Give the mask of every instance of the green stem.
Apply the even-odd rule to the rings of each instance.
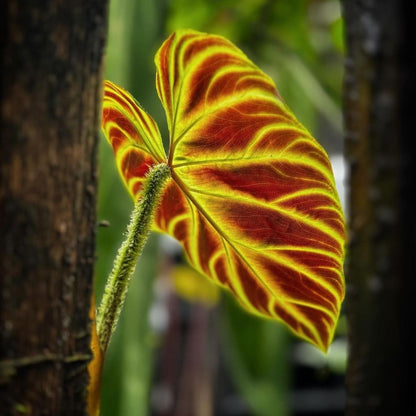
[[[150,232],[152,221],[161,196],[170,177],[170,169],[167,164],[162,163],[151,168],[148,172],[141,198],[135,205],[127,230],[127,235],[119,250],[113,265],[113,268],[108,278],[101,303],[97,313],[97,331],[101,349],[105,353],[109,343],[111,336],[115,329],[127,292],[130,280],[135,268],[137,261],[141,254]]]

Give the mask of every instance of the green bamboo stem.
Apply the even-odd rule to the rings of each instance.
[[[101,349],[105,353],[107,349],[111,336],[116,327],[118,320],[137,261],[142,253],[145,244],[149,235],[153,218],[161,196],[170,177],[170,169],[167,164],[162,163],[151,168],[148,173],[140,200],[136,203],[127,229],[126,238],[123,242],[119,250],[113,265],[113,269],[108,277],[102,300],[97,312],[97,331]]]

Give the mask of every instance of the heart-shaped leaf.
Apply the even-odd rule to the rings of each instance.
[[[277,92],[274,83],[235,46],[223,37],[205,34],[190,30],[182,30],[170,35],[156,55],[158,93],[166,112],[170,134],[170,150],[167,160],[172,174],[155,217],[154,229],[170,234],[181,243],[191,265],[203,274],[231,291],[246,309],[258,315],[283,321],[299,336],[326,350],[331,342],[344,294],[343,270],[345,226],[329,159],[320,145],[296,119]],[[134,199],[140,198],[141,186],[146,173],[151,166],[166,160],[159,132],[155,123],[128,93],[106,81],[103,116],[103,129],[113,147],[121,175]]]

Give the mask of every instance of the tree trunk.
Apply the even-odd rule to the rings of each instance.
[[[346,143],[350,169],[350,242],[347,267],[347,314],[349,322],[349,359],[347,375],[347,415],[416,415],[414,318],[415,290],[415,221],[414,208],[416,165],[414,161],[415,150],[414,101],[416,94],[416,77],[414,32],[413,28],[416,15],[414,2],[403,0],[344,0],[343,4],[346,27],[347,50],[345,84]]]
[[[91,357],[89,309],[93,285],[95,244],[97,173],[96,153],[98,140],[102,87],[102,62],[107,26],[107,2],[103,1],[9,0],[0,5],[1,54],[0,175],[0,380],[0,415],[86,415],[88,373],[87,366]]]

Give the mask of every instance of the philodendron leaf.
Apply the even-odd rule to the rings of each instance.
[[[273,81],[256,66],[232,43],[222,37],[182,29],[174,33],[165,41],[156,56],[157,90],[166,112],[170,134],[170,151],[166,159],[156,123],[145,113],[128,93],[108,81],[105,87],[103,128],[113,147],[120,173],[134,199],[140,198],[141,184],[149,167],[167,159],[172,174],[155,217],[154,229],[170,234],[181,243],[191,265],[204,275],[231,291],[245,308],[253,313],[285,322],[298,335],[325,351],[331,342],[344,294],[343,267],[345,230],[343,217],[329,160],[324,150],[296,119],[277,92]]]

